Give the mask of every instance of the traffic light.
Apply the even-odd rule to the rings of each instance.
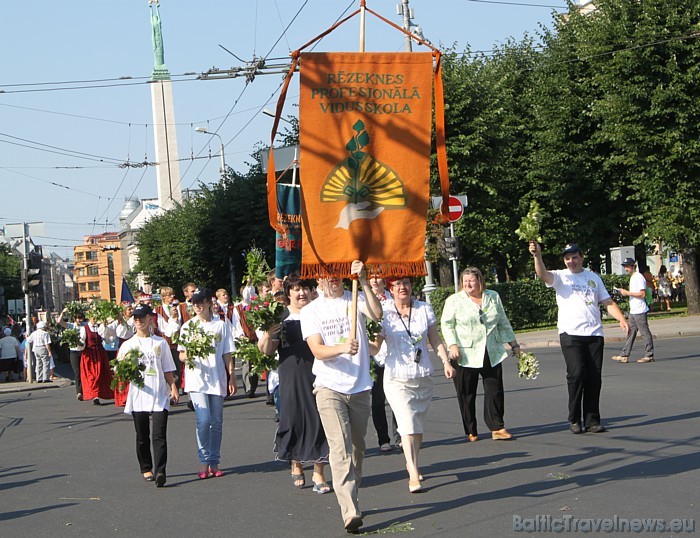
[[[457,237],[444,237],[445,245],[445,249],[447,257],[451,260],[459,258],[459,245]]]
[[[28,259],[28,268],[26,272],[22,270],[22,281],[23,291],[26,292],[38,291],[38,289],[41,285],[42,281],[42,255],[36,252],[30,252]]]

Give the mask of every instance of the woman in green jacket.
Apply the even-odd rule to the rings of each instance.
[[[504,428],[504,393],[501,362],[508,356],[503,344],[508,343],[515,354],[519,355],[520,349],[511,325],[506,315],[499,294],[486,288],[483,276],[479,268],[471,267],[464,270],[460,276],[463,290],[448,297],[445,303],[441,319],[441,326],[445,342],[448,347],[450,364],[456,369],[454,381],[465,432],[470,442],[478,441],[475,400],[480,375],[483,380],[484,394],[484,420],[494,440],[512,440],[512,435]]]

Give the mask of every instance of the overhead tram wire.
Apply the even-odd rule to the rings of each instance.
[[[512,6],[535,7],[548,8],[553,9],[568,10],[568,6],[559,6],[538,4],[519,2],[513,2],[501,0],[464,0],[466,1],[475,3],[494,4]]]
[[[40,178],[14,170],[10,168],[0,167],[0,169],[5,170],[9,172],[41,182],[45,183],[61,188],[97,198],[103,198],[96,194],[85,191],[64,185],[54,181],[47,180]]]
[[[217,128],[212,132],[212,136],[218,133],[231,115],[250,84],[253,80],[258,71],[258,63],[255,58],[249,67],[253,70],[246,77],[246,84],[237,98],[229,111],[219,124]],[[275,45],[279,42],[307,4],[309,0],[305,0],[292,19],[265,57],[261,59],[263,65],[267,58],[271,53]],[[181,175],[180,180],[181,186],[194,161],[192,160]],[[236,135],[223,146],[225,147],[247,127],[255,116],[253,116]],[[205,165],[200,171],[192,182],[190,188],[199,180],[199,176],[207,165]],[[201,154],[208,146],[208,142],[197,154],[198,158]],[[267,105],[267,101],[256,114],[256,115]]]

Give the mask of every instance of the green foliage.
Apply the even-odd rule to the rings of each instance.
[[[23,296],[21,287],[20,276],[21,263],[19,258],[10,254],[9,246],[0,243],[0,286],[4,287],[4,294],[6,299],[19,299]]]
[[[99,323],[108,323],[118,318],[121,314],[122,310],[116,303],[106,300],[96,299],[90,306],[86,314],[88,319],[95,319]]]
[[[522,280],[500,283],[487,283],[487,288],[496,291],[500,296],[507,316],[515,330],[526,330],[552,326],[556,325],[558,312],[555,292],[540,280]],[[629,277],[625,275],[601,275],[604,284],[613,299],[623,311],[628,311],[629,307],[628,298],[622,296],[613,290],[614,287],[627,289],[629,285]],[[454,288],[438,288],[429,296],[439,324],[446,298],[454,293]]]
[[[81,316],[84,318],[89,307],[88,303],[84,303],[79,301],[69,301],[64,307],[68,316],[71,321],[75,321],[77,316]]]
[[[278,362],[274,356],[267,355],[261,352],[256,342],[251,342],[248,338],[243,336],[236,339],[236,349],[231,355],[242,362],[247,361],[250,365],[250,373],[260,375],[266,371],[277,370]]]
[[[265,296],[259,296],[252,301],[249,308],[246,312],[245,317],[247,324],[256,329],[264,331],[268,331],[272,325],[280,323],[287,307],[273,298],[272,293]]]
[[[201,193],[192,197],[176,208],[151,219],[140,231],[137,238],[139,250],[139,262],[134,271],[146,273],[150,283],[156,287],[167,285],[178,289],[185,283],[192,281],[213,289],[230,287],[230,268],[232,263],[239,284],[245,271],[244,252],[253,240],[265,252],[274,253],[275,234],[269,225],[266,200],[266,179],[257,165],[244,176],[230,170],[220,182],[208,187],[200,185]]]
[[[189,323],[178,333],[174,334],[172,340],[174,344],[181,345],[185,348],[186,356],[185,364],[188,369],[195,369],[197,359],[203,359],[208,357],[216,352],[216,343],[221,340],[221,335],[207,332],[201,325],[198,319]]]
[[[123,385],[128,382],[133,384],[138,387],[144,388],[144,380],[142,372],[146,370],[146,365],[140,361],[143,356],[140,350],[133,348],[123,355],[117,357],[109,362],[114,370],[114,375],[110,385],[112,389]]]
[[[271,270],[271,269],[265,258],[265,254],[263,250],[253,245],[244,255],[246,262],[246,271],[244,275],[244,281],[256,287],[266,282],[268,274]]]
[[[542,220],[539,205],[536,200],[531,200],[530,204],[530,208],[526,216],[522,220],[519,227],[515,231],[520,239],[528,242],[533,241],[541,242],[540,229],[541,222]]]
[[[430,303],[432,307],[439,325],[443,310],[445,301],[448,297],[454,293],[454,288],[437,287],[430,295]]]
[[[60,345],[67,345],[72,348],[77,348],[80,344],[80,330],[76,328],[69,328],[63,330],[60,335]]]

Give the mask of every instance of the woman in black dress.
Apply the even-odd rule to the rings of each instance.
[[[259,340],[258,344],[261,351],[269,355],[279,354],[279,367],[280,419],[274,445],[277,460],[291,462],[291,473],[294,486],[302,487],[306,484],[303,468],[304,463],[313,463],[313,491],[322,495],[332,490],[325,480],[324,469],[328,461],[329,449],[317,409],[313,391],[314,376],[312,372],[314,357],[302,336],[299,315],[300,309],[311,301],[311,286],[306,280],[302,282],[296,274],[286,278],[284,282],[284,291],[288,301],[286,317],[282,323],[272,326]]]

